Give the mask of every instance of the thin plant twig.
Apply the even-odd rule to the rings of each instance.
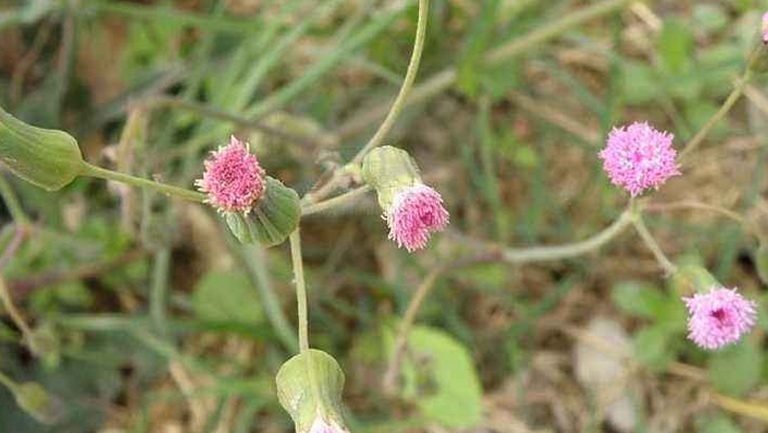
[[[305,353],[309,350],[308,327],[307,296],[303,267],[303,262],[301,250],[301,239],[298,227],[290,236],[290,242],[292,262],[296,291],[298,311],[298,329],[300,353]]]
[[[397,118],[406,104],[408,95],[415,81],[423,52],[427,25],[430,0],[419,0],[418,19],[416,33],[412,53],[402,85],[384,120],[372,137],[360,151],[356,154],[348,165],[352,167],[359,166],[366,154],[375,147],[381,144],[391,130]],[[314,203],[330,195],[339,185],[346,174],[346,170],[342,167],[334,171],[329,181],[317,189],[313,188],[301,201],[308,204]]]
[[[323,212],[351,203],[363,196],[373,189],[368,184],[355,189],[330,199],[319,202],[319,203],[303,206],[302,211],[302,216],[306,216]]]
[[[643,221],[642,216],[638,215],[632,219],[633,225],[643,241],[653,254],[656,260],[669,276],[671,275],[676,271],[677,267],[667,258],[662,249],[655,240]]]
[[[405,314],[401,322],[399,331],[396,338],[393,351],[390,357],[388,367],[383,380],[383,387],[385,392],[392,393],[396,388],[396,383],[402,363],[402,359],[406,350],[408,334],[422,303],[434,285],[439,275],[443,272],[444,268],[438,267],[431,270],[416,290],[409,304]]]

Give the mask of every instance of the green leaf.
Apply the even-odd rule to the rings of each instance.
[[[0,108],[0,160],[17,176],[33,184],[50,191],[58,190],[73,181],[80,172],[83,162],[79,147],[75,139],[65,132],[34,127],[15,118]]]
[[[730,417],[722,414],[698,419],[697,420],[696,424],[697,428],[697,432],[702,433],[745,433]]]
[[[441,424],[447,428],[454,429],[470,428],[477,425],[482,419],[482,389],[470,355],[466,348],[450,336],[439,330],[423,326],[414,326],[408,335],[408,355],[404,359],[402,370],[405,381],[403,396],[416,404],[427,418]],[[393,344],[391,341],[388,350],[391,354]]]
[[[677,19],[669,19],[664,22],[662,30],[657,43],[657,49],[660,55],[665,70],[673,74],[680,74],[692,70],[693,35],[687,24]]]
[[[661,326],[652,326],[641,330],[634,335],[634,340],[635,358],[652,371],[660,371],[664,370],[668,363],[674,359],[674,355],[669,349],[669,340],[670,334],[667,329]]]
[[[761,244],[755,252],[754,256],[755,264],[757,271],[759,277],[763,284],[768,284],[768,246]]]
[[[625,313],[646,318],[650,318],[657,317],[664,308],[664,306],[668,301],[667,297],[654,285],[646,282],[638,281],[626,281],[614,285],[611,294],[613,302]]]
[[[622,74],[622,93],[627,102],[631,104],[641,104],[651,102],[661,94],[662,90],[656,72],[644,63],[627,61],[623,66],[621,70]]]
[[[263,321],[263,312],[260,300],[247,275],[238,271],[211,271],[202,277],[196,288],[192,298],[192,306],[197,316],[206,321],[219,322],[234,322],[251,325],[257,325]]]
[[[301,216],[301,204],[296,191],[283,185],[280,181],[270,177],[266,177],[266,188],[264,196],[247,216],[240,213],[226,213],[225,221],[232,232],[242,244],[260,244],[267,247],[282,244],[298,226]]]
[[[747,340],[744,340],[739,344],[725,348],[713,354],[709,361],[709,376],[713,386],[719,391],[734,396],[741,396],[749,391],[760,382],[763,362],[763,355],[754,344]]]
[[[342,408],[342,395],[345,379],[344,374],[336,360],[327,353],[313,349],[295,356],[286,362],[280,369],[276,377],[276,382],[279,400],[284,409],[290,414],[296,426],[296,431],[300,433],[309,432],[317,418],[321,417],[326,424],[334,424],[343,427]]]

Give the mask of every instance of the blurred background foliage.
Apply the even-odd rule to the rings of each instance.
[[[407,148],[422,165],[426,181],[442,191],[453,217],[449,232],[435,239],[428,251],[410,255],[391,245],[372,197],[333,214],[308,217],[303,222],[313,345],[337,356],[347,375],[346,401],[352,432],[762,432],[768,420],[768,364],[764,363],[767,297],[753,257],[767,226],[766,181],[768,98],[761,73],[745,87],[745,96],[674,179],[651,198],[649,226],[669,255],[706,264],[723,282],[760,301],[761,319],[757,329],[737,346],[707,354],[685,340],[685,311],[673,281],[668,282],[634,233],[627,232],[599,252],[569,261],[515,266],[492,262],[441,274],[417,316],[395,390],[381,387],[400,321],[416,287],[439,265],[501,245],[557,244],[582,239],[604,228],[620,213],[627,197],[608,182],[595,156],[611,126],[643,119],[673,132],[679,148],[716,112],[742,73],[766,0],[659,0],[646,3],[616,0],[433,0],[424,60],[413,99],[387,143]],[[29,123],[72,132],[90,162],[188,187],[201,173],[201,160],[233,133],[248,140],[271,174],[302,193],[363,145],[399,87],[410,53],[417,15],[414,0],[142,0],[0,0],[0,105]],[[56,406],[52,424],[44,425],[23,411],[8,388],[0,389],[0,432],[289,432],[294,427],[276,400],[273,381],[277,368],[296,350],[294,298],[286,246],[265,250],[237,245],[212,211],[142,191],[82,178],[58,193],[45,192],[2,172],[32,223],[23,244],[6,262],[2,274],[39,347],[33,355],[6,314],[0,324],[0,371],[17,382],[41,383],[53,399],[25,409],[40,418]],[[3,210],[2,249],[14,241],[10,214]],[[611,4],[611,10],[578,22],[581,9]],[[729,209],[739,218],[728,217],[710,208]]]

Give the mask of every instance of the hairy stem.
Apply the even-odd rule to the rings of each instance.
[[[298,310],[298,329],[300,353],[305,353],[309,350],[308,329],[307,295],[303,267],[303,262],[301,250],[300,230],[297,228],[290,236],[290,242],[292,262],[296,291]]]
[[[33,333],[30,327],[25,321],[13,302],[13,300],[6,284],[4,278],[0,277],[0,298],[2,298],[3,304],[11,319],[21,332],[24,340],[34,354],[37,351],[32,347],[33,343]]]
[[[98,167],[84,162],[81,175],[119,182],[133,186],[151,189],[168,196],[172,196],[191,201],[202,203],[206,198],[205,194],[179,187],[173,186],[150,180]]]

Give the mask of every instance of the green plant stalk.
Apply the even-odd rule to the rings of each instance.
[[[389,112],[385,119],[369,142],[362,148],[352,160],[352,164],[356,165],[360,164],[367,153],[372,149],[381,144],[390,131],[405,105],[406,98],[414,83],[419,70],[421,58],[423,53],[428,19],[429,6],[430,0],[419,0],[418,19],[416,33],[414,40],[414,46],[410,60],[403,83],[398,94],[395,99]]]
[[[734,88],[717,112],[710,118],[702,128],[689,142],[679,155],[681,160],[700,146],[700,145],[717,123],[719,123],[723,118],[732,108],[741,97],[752,76],[753,69],[758,60],[764,52],[762,42],[758,42],[756,47],[752,50],[743,74],[737,82]]]
[[[19,387],[19,385],[9,377],[1,371],[0,372],[0,384],[2,384],[8,388],[9,390],[15,394]]]
[[[406,104],[407,98],[417,76],[424,48],[430,0],[419,0],[418,19],[416,33],[412,53],[402,85],[384,120],[367,144],[358,152],[349,164],[353,167],[359,166],[367,153],[372,149],[381,144],[393,127],[396,121]],[[302,201],[309,204],[316,202],[330,195],[337,188],[346,171],[342,168],[336,170],[329,181],[324,185],[315,191],[307,194]]]
[[[558,260],[575,257],[597,250],[612,240],[632,224],[633,216],[632,204],[611,224],[611,225],[602,231],[583,241],[574,243],[555,246],[546,246],[522,248],[507,248],[502,251],[502,257],[503,261],[516,264],[539,261],[549,261]]]
[[[168,275],[171,257],[170,252],[167,248],[163,248],[155,253],[154,267],[150,295],[150,314],[154,327],[161,335],[165,336],[168,329],[166,319],[166,303],[168,284]]]
[[[303,206],[302,211],[302,216],[306,216],[328,211],[333,209],[353,202],[372,190],[372,187],[368,185],[364,185],[348,192],[327,200],[314,204]]]
[[[150,180],[141,178],[95,166],[87,163],[83,163],[83,168],[80,175],[104,179],[118,182],[138,187],[151,189],[168,196],[172,196],[187,200],[201,203],[205,201],[206,195],[198,192],[179,187],[173,186]]]
[[[307,294],[303,268],[303,262],[301,248],[300,232],[298,228],[289,237],[296,291],[298,311],[298,329],[300,353],[305,354],[309,351],[308,327]]]
[[[280,305],[280,302],[271,283],[267,266],[267,256],[263,248],[259,246],[242,245],[238,242],[237,246],[255,285],[259,291],[267,316],[286,349],[290,351],[295,351],[299,349],[298,341]]]
[[[668,276],[672,275],[676,272],[677,268],[667,257],[650,232],[647,228],[640,213],[633,214],[632,221],[633,225],[643,241],[653,254],[656,260]]]
[[[0,175],[0,194],[13,220],[21,227],[29,226],[30,222],[29,219],[23,210],[19,201],[5,177]]]
[[[30,327],[24,320],[14,303],[4,279],[0,276],[0,297],[2,300],[6,310],[14,323],[19,329],[27,346],[29,346],[33,353],[36,351],[32,350],[33,338],[33,333]]]
[[[552,39],[584,23],[614,12],[622,8],[634,0],[605,0],[572,12],[553,22],[540,27],[489,52],[484,59],[486,63],[493,65],[510,59],[527,52],[539,45]],[[455,83],[458,77],[456,69],[449,68],[430,77],[412,90],[404,105],[409,105],[418,103],[428,100],[449,88]],[[358,110],[363,114],[352,119],[342,125],[338,130],[337,134],[340,140],[345,140],[365,130],[372,124],[376,122],[386,114],[388,107],[384,106],[376,106],[369,109]]]

